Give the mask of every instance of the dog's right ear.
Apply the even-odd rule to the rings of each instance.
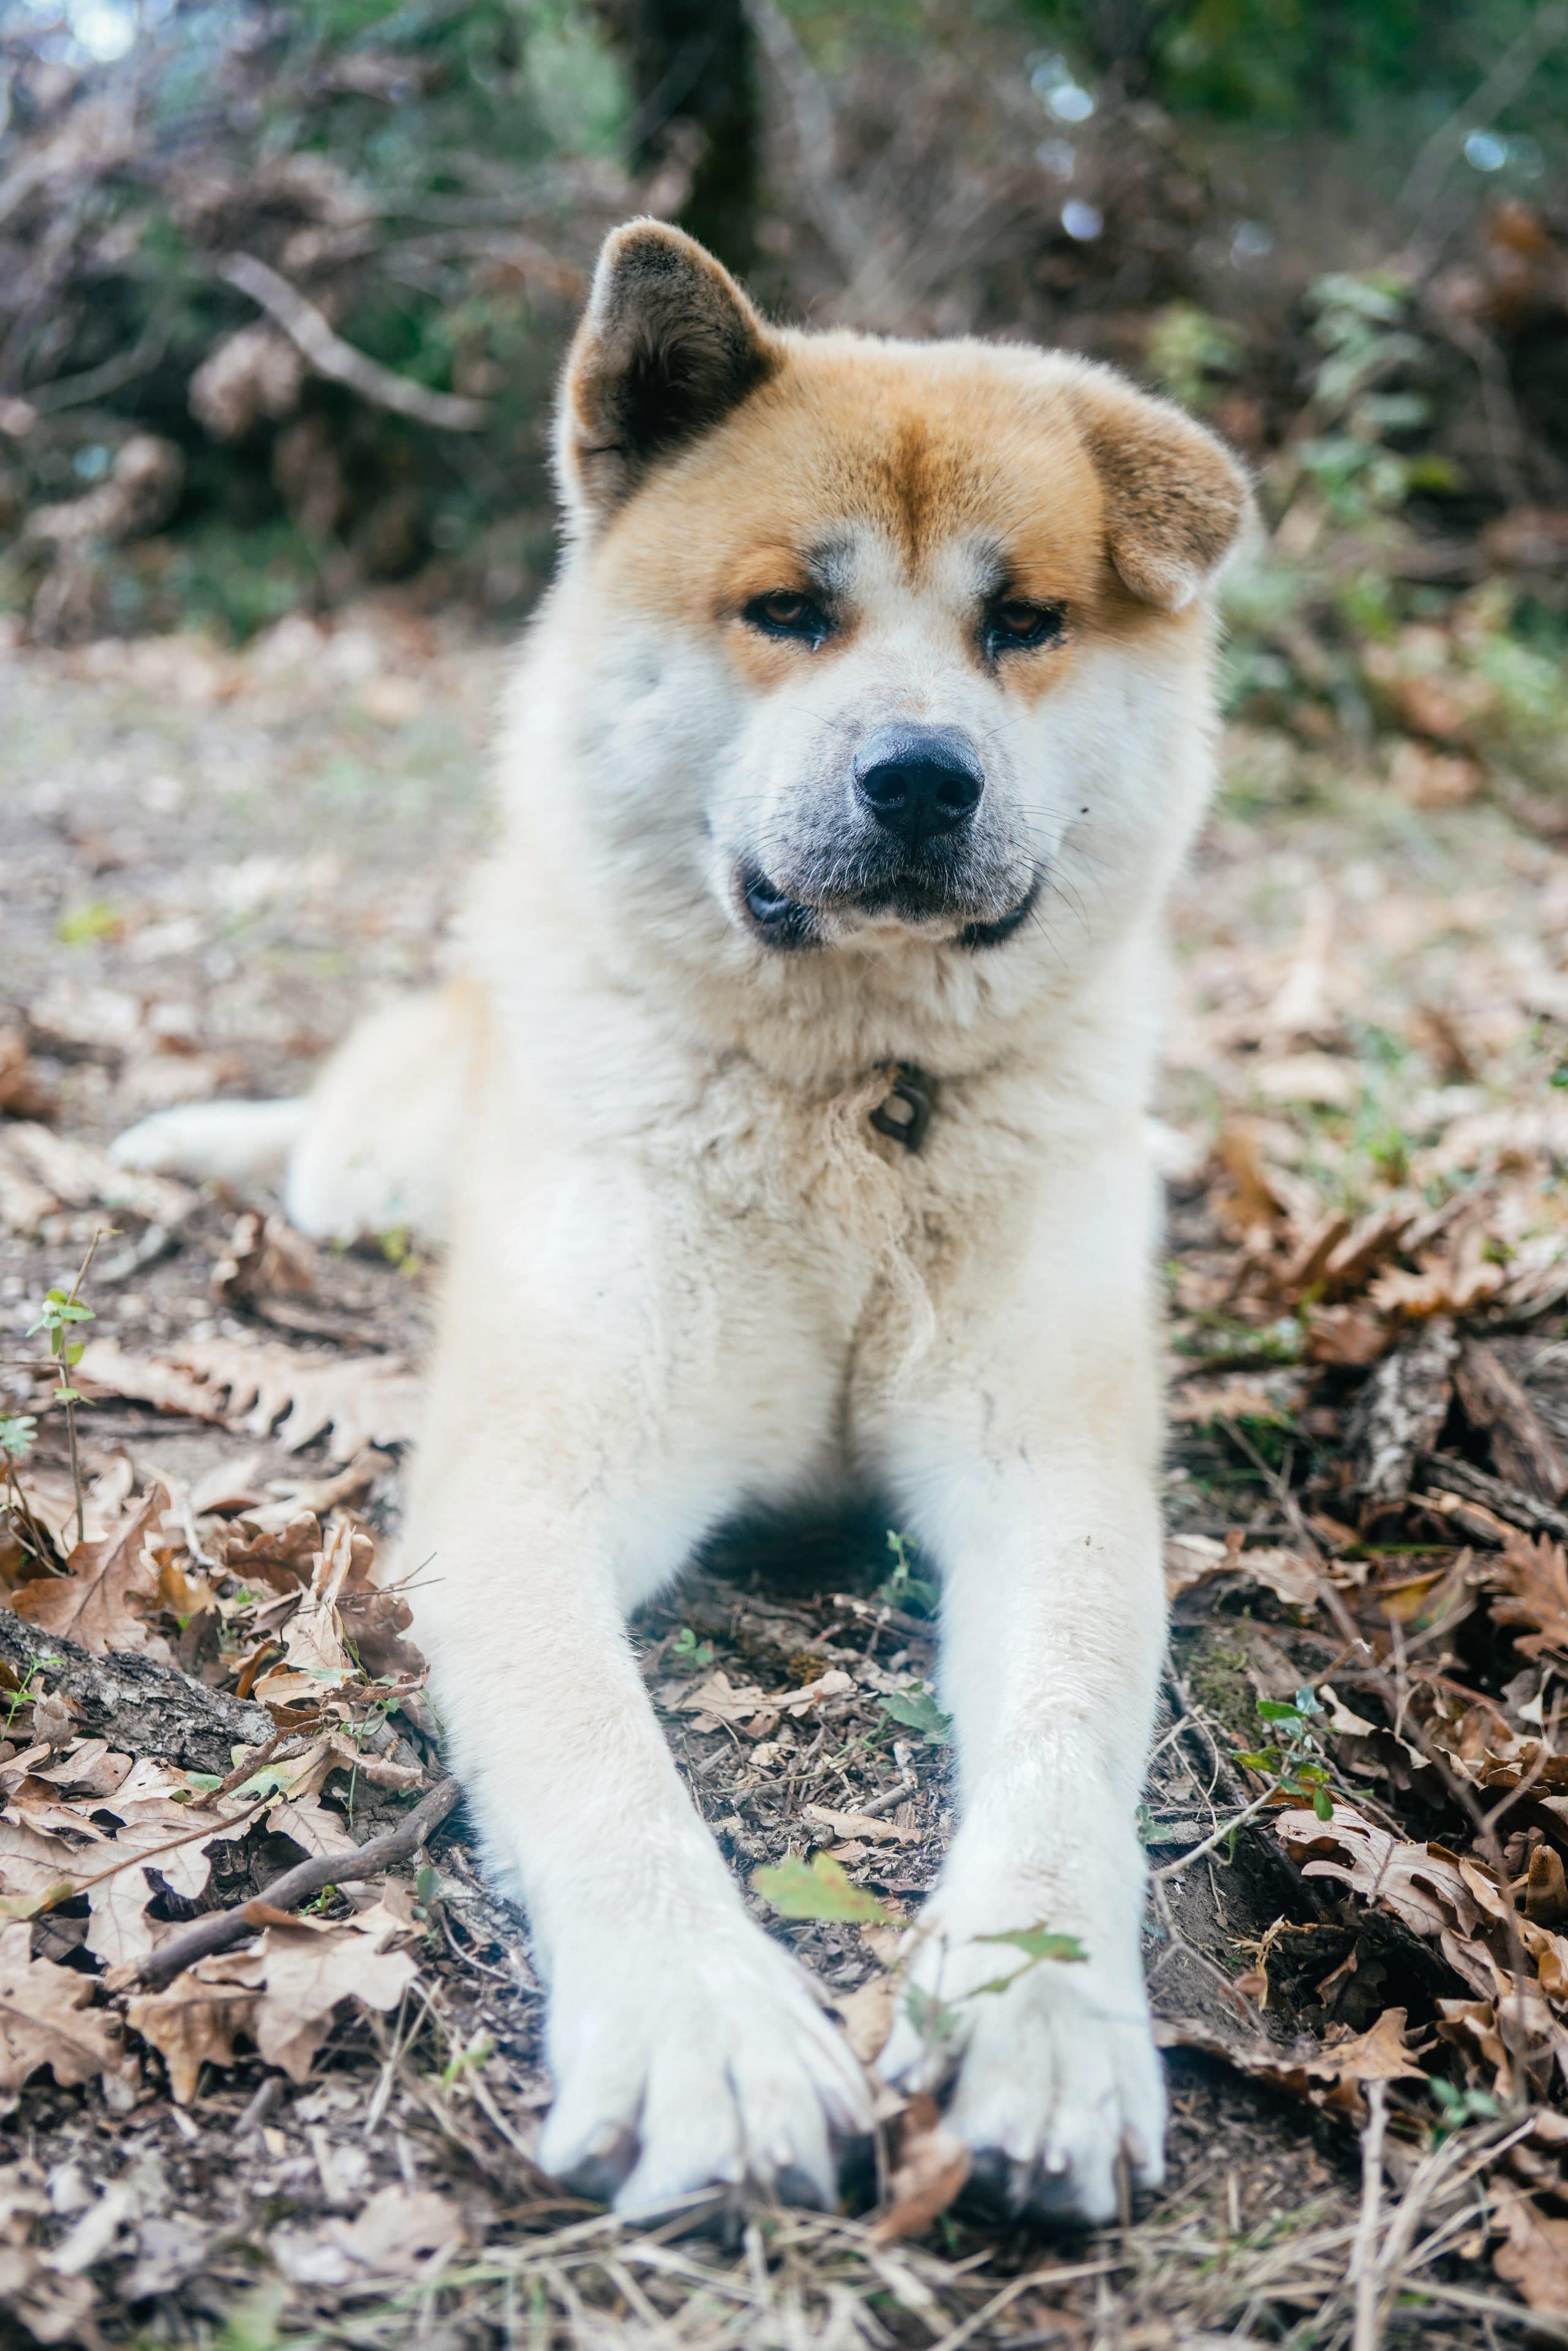
[[[601,253],[587,308],[568,355],[558,413],[555,455],[562,490],[573,525],[587,532],[601,524],[629,496],[652,466],[711,429],[773,371],[778,358],[773,340],[741,288],[702,245],[667,224],[646,218],[625,225],[608,235]]]

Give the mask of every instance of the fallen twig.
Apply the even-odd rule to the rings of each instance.
[[[267,1922],[258,1911],[292,1909],[331,1885],[352,1884],[381,1874],[410,1855],[455,1806],[461,1791],[455,1779],[449,1777],[432,1790],[404,1820],[350,1854],[312,1857],[273,1881],[254,1899],[231,1909],[206,1914],[158,1948],[143,1963],[139,1975],[142,1982],[161,1987],[198,1959],[239,1942]]]
[[[429,390],[382,365],[338,336],[321,312],[267,264],[247,252],[231,255],[219,265],[219,274],[265,309],[287,334],[319,374],[348,386],[369,402],[438,429],[463,432],[482,431],[488,418],[485,404],[479,401]]]
[[[1367,2085],[1368,2120],[1362,2136],[1363,2177],[1360,2212],[1350,2263],[1349,2281],[1353,2288],[1354,2314],[1352,2351],[1378,2351],[1380,2292],[1384,2278],[1376,2255],[1383,2187],[1383,2155],[1387,2125],[1386,2083],[1375,2079]]]

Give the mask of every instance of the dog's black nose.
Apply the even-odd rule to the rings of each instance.
[[[867,741],[856,758],[854,770],[857,792],[880,824],[914,845],[964,824],[973,814],[984,790],[984,770],[969,737],[957,728],[904,724],[883,727]]]

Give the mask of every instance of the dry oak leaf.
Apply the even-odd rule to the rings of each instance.
[[[70,1552],[66,1577],[39,1579],[18,1587],[10,1599],[15,1612],[46,1633],[61,1635],[97,1655],[146,1648],[151,1635],[146,1614],[159,1605],[159,1570],[148,1555],[148,1538],[170,1505],[164,1489],[153,1485],[138,1508],[101,1539],[79,1544]]]
[[[840,1812],[826,1806],[809,1803],[802,1809],[807,1819],[842,1838],[852,1838],[873,1843],[907,1843],[916,1838],[916,1831],[899,1827],[893,1822],[864,1813]]]
[[[1322,1823],[1311,1810],[1292,1808],[1276,1814],[1275,1835],[1304,1876],[1331,1876],[1391,1913],[1423,1938],[1439,1941],[1445,1959],[1483,1996],[1492,1991],[1493,1978],[1484,1948],[1470,1941],[1483,1912],[1458,1860],[1438,1845],[1402,1842],[1343,1803],[1335,1802],[1330,1822]],[[1490,1884],[1470,1865],[1476,1878]]]
[[[381,2276],[409,2274],[438,2252],[463,2244],[466,2232],[462,2216],[455,2203],[433,2190],[413,2189],[396,2182],[371,2196],[351,2223],[339,2220],[329,2223],[328,2233],[359,2272]]]
[[[25,2160],[0,2168],[0,2311],[21,2324],[28,2341],[47,2345],[91,2341],[89,2321],[97,2297],[90,2282],[82,2276],[62,2274],[41,2247],[32,2241],[37,2229],[53,2211],[45,2176],[37,2164]]]
[[[30,1956],[30,1928],[24,1923],[0,1928],[0,2090],[15,2091],[46,2064],[62,2087],[79,2084],[100,2073],[119,2069],[121,2055],[108,2012],[89,2008],[94,1987],[91,1978]]]
[[[164,1177],[120,1166],[105,1151],[77,1138],[65,1138],[38,1123],[18,1123],[6,1126],[4,1144],[11,1159],[53,1196],[54,1202],[78,1208],[99,1207],[126,1210],[150,1223],[168,1228],[177,1226],[195,1205],[197,1195],[193,1189]]]
[[[1493,2265],[1499,2276],[1517,2289],[1531,2309],[1568,2316],[1568,2220],[1544,2218],[1531,2199],[1513,2188],[1500,2184],[1494,2191],[1494,2216],[1506,2232],[1506,2241],[1494,2250]]]
[[[1532,1539],[1511,1528],[1500,1558],[1488,1561],[1489,1579],[1498,1591],[1490,1606],[1495,1623],[1514,1631],[1514,1646],[1534,1659],[1548,1651],[1568,1652],[1568,1548],[1545,1537]]]
[[[892,1973],[877,1972],[850,1992],[836,1992],[831,2002],[841,2020],[851,2050],[862,2065],[873,2066],[892,2032],[896,2017],[900,1980]]]
[[[31,1061],[24,1033],[19,1028],[9,1024],[0,1027],[0,1112],[16,1117],[42,1119],[53,1110],[53,1097],[39,1068]]]
[[[332,1462],[347,1462],[369,1446],[407,1442],[416,1431],[420,1384],[394,1357],[342,1358],[304,1354],[283,1345],[216,1338],[187,1341],[162,1358],[136,1358],[105,1337],[88,1342],[78,1374],[89,1384],[172,1412],[189,1414],[257,1437],[271,1433],[288,1450],[298,1450],[330,1428],[329,1454]]]
[[[353,1528],[342,1520],[329,1535],[315,1562],[308,1591],[290,1617],[285,1634],[285,1658],[262,1677],[254,1692],[263,1704],[290,1704],[300,1698],[319,1698],[323,1691],[357,1677],[357,1668],[344,1644],[337,1602],[354,1563],[355,1538]]]
[[[163,2056],[175,2105],[190,2105],[196,2095],[203,2063],[226,2067],[235,2061],[235,2035],[252,2031],[252,2015],[262,1996],[259,1989],[223,1980],[223,1960],[199,1962],[164,1991],[131,1999],[126,2014],[130,2027]]]
[[[1366,2113],[1360,2085],[1367,2081],[1427,2078],[1406,2045],[1406,2009],[1385,2010],[1366,2033],[1302,2051],[1254,2040],[1230,2037],[1207,2022],[1193,2019],[1163,2020],[1155,2024],[1157,2045],[1194,2048],[1221,2059],[1238,2070],[1361,2124]]]
[[[873,2243],[885,2244],[922,2233],[955,2200],[968,2179],[973,2153],[957,2135],[946,2127],[934,2100],[923,2092],[912,2098],[904,2116],[890,2183],[891,2199],[888,2210],[873,2222],[869,2233]]]
[[[406,1951],[386,1947],[407,1931],[406,1922],[397,1917],[383,1901],[346,1921],[317,1920],[270,1912],[259,1948],[234,1965],[233,1979],[262,1990],[250,2028],[262,2058],[300,2083],[308,2077],[313,2058],[329,2033],[334,2009],[350,1996],[382,2011],[394,2008],[418,1973],[417,1961]]]

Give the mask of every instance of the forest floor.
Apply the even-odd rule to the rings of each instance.
[[[216,1092],[290,1092],[378,992],[427,974],[457,883],[484,839],[486,743],[504,653],[382,608],[322,625],[289,620],[239,655],[193,637],[0,654],[0,1426],[16,1465],[0,1534],[0,2307],[21,2340],[98,2344],[563,2345],[1025,2346],[1568,2342],[1568,1738],[1557,1730],[1568,1652],[1568,869],[1489,798],[1428,809],[1405,768],[1257,731],[1228,738],[1222,793],[1176,906],[1180,985],[1164,1103],[1171,1143],[1170,1673],[1145,1825],[1155,1876],[1147,1949],[1173,2106],[1167,2188],[1114,2229],[1051,2239],[969,2210],[956,2153],[928,2115],[891,2116],[878,2160],[833,2216],[758,2209],[633,2231],[555,2189],[531,2159],[549,2095],[525,1922],[485,1888],[457,1811],[396,1874],[254,1917],[246,1946],[167,1973],[157,1957],[189,1921],[394,1825],[441,1768],[398,1608],[367,1583],[369,1546],[393,1532],[428,1277],[403,1235],[353,1254],[307,1249],[254,1201],[118,1173],[101,1145],[146,1110]],[[638,1625],[647,1677],[696,1800],[756,1905],[814,1968],[869,2055],[896,1997],[896,1932],[933,1879],[952,1817],[922,1565],[873,1517],[856,1528],[753,1531],[708,1559]],[[82,1522],[38,1312],[102,1234],[79,1291]]]

